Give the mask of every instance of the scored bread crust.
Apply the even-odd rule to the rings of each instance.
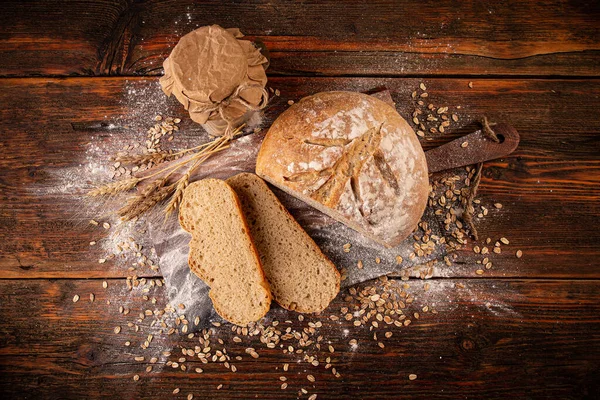
[[[340,289],[340,274],[334,264],[325,256],[317,245],[298,223],[261,178],[251,173],[241,173],[226,180],[243,201],[242,209],[245,214],[247,221],[254,220],[254,224],[250,223],[250,231],[256,243],[264,271],[270,286],[273,297],[283,308],[303,313],[311,313],[323,311],[337,295]],[[256,200],[251,198],[251,189],[243,186],[253,184],[258,185],[261,191],[273,205],[275,212],[281,216],[278,220],[289,223],[291,229],[287,232],[291,234],[291,239],[298,240],[294,244],[300,247],[304,253],[303,259],[285,260],[291,263],[296,263],[295,269],[302,271],[305,285],[309,281],[320,283],[303,291],[299,289],[303,283],[299,278],[295,285],[297,290],[291,290],[283,285],[279,285],[278,281],[282,281],[298,271],[283,271],[280,265],[270,265],[278,261],[282,261],[280,253],[274,254],[275,250],[286,250],[269,236],[264,240],[256,239],[260,236],[269,234],[268,230],[273,231],[278,223],[268,223],[266,213],[268,205],[263,203],[255,204]],[[312,289],[320,295],[325,297],[319,305],[309,305],[313,301],[308,301],[301,297],[308,295]],[[334,287],[321,288],[320,282],[327,277],[333,278]],[[320,266],[326,269],[321,276],[316,276],[314,268]],[[320,265],[301,265],[308,259],[314,261]],[[307,276],[311,271],[314,276]]]
[[[380,100],[364,94],[352,92],[323,92],[302,99],[279,116],[272,125],[266,135],[257,158],[256,173],[267,181],[381,244],[387,247],[394,247],[407,237],[417,225],[424,211],[429,191],[428,171],[424,153],[413,130],[394,108]]]
[[[179,222],[183,229],[193,235],[189,245],[188,263],[191,270],[211,288],[209,296],[217,313],[226,320],[237,325],[244,326],[251,322],[259,320],[269,311],[272,298],[269,285],[261,265],[260,258],[256,250],[255,244],[250,234],[250,230],[245,219],[239,199],[234,191],[226,182],[216,179],[204,179],[204,180],[192,183],[186,189],[183,196],[179,210]],[[256,282],[264,292],[265,300],[260,310],[257,310],[257,317],[247,321],[239,319],[225,307],[217,296],[212,285],[210,273],[202,268],[199,260],[202,258],[196,242],[201,234],[194,229],[193,222],[187,217],[188,213],[193,212],[193,205],[191,201],[191,197],[196,189],[202,185],[208,185],[210,184],[218,185],[222,189],[226,190],[233,201],[233,211],[239,218],[239,222],[243,225],[243,230],[240,234],[239,240],[248,242],[250,254],[257,274],[256,278]],[[222,212],[225,210],[214,210],[214,212]]]

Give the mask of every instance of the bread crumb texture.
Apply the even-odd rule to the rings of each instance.
[[[338,293],[340,286],[340,276],[336,268],[309,236],[292,217],[263,180],[254,174],[242,173],[227,180],[238,196],[261,260],[262,265],[274,298],[284,308],[301,312],[316,312],[324,310]]]
[[[234,191],[223,181],[216,179],[206,179],[189,185],[184,194],[180,210],[179,218],[181,226],[192,235],[188,260],[190,269],[210,287],[210,295],[215,309],[223,318],[237,325],[246,325],[263,317],[269,309],[271,298],[268,284],[265,279],[257,253],[241,210],[239,201]]]

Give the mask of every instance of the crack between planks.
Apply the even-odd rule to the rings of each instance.
[[[269,78],[305,78],[316,79],[339,78],[362,78],[385,79],[467,79],[490,80],[541,80],[556,81],[560,80],[571,81],[595,81],[600,80],[600,75],[539,75],[517,74],[513,75],[505,74],[431,74],[433,73],[423,74],[414,73],[408,74],[379,74],[375,73],[367,74],[329,74],[309,73],[305,72],[296,74],[295,73],[275,72],[272,71],[267,74]],[[3,80],[23,80],[58,79],[62,80],[93,79],[106,79],[108,78],[117,80],[124,79],[157,79],[163,76],[159,74],[145,75],[128,73],[126,74],[112,75],[108,74],[92,75],[57,75],[53,74],[43,75],[18,76],[8,75],[0,75],[0,82]]]
[[[465,280],[472,281],[505,281],[503,282],[516,281],[559,282],[561,281],[590,282],[600,282],[600,278],[572,277],[563,278],[557,277],[508,277],[480,276],[476,277],[472,276],[466,276],[444,277],[439,276],[427,279],[423,279],[416,277],[410,277],[408,281],[423,281],[421,282],[436,281]],[[74,281],[78,280],[85,281],[113,281],[126,280],[128,277],[89,277],[81,276],[79,277],[28,277],[14,278],[0,277],[0,281],[63,281]],[[164,277],[161,275],[145,275],[136,277],[139,279],[159,279]],[[400,279],[400,275],[387,275],[392,279]],[[376,280],[377,278],[372,279]]]

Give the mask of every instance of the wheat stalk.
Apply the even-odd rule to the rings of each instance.
[[[152,182],[145,188],[143,190],[140,194],[142,196],[148,196],[152,194],[155,191],[163,187],[164,187],[168,180],[169,176],[169,174],[161,179],[158,179]]]
[[[180,206],[184,191],[188,185],[190,176],[198,167],[201,164],[213,154],[227,148],[230,138],[220,137],[209,144],[209,146],[202,152],[198,153],[198,157],[193,164],[188,170],[185,175],[178,180],[175,192],[164,210],[165,216],[165,222],[173,212]]]
[[[133,189],[143,178],[139,178],[133,177],[106,184],[91,190],[86,195],[94,197],[104,195],[111,195],[119,193]]]
[[[230,140],[241,133],[244,126],[244,124],[233,131],[231,135],[220,137],[210,142],[174,153],[167,153],[163,152],[136,156],[121,156],[114,159],[121,162],[155,162],[159,160],[163,161],[169,158],[194,151],[198,152],[188,159],[166,166],[148,176],[128,178],[101,186],[88,192],[88,196],[110,195],[130,190],[136,187],[138,183],[145,180],[154,179],[141,193],[129,197],[125,205],[116,212],[124,222],[138,217],[158,204],[171,197],[171,198],[164,210],[165,214],[165,220],[179,207],[185,190],[188,186],[191,175],[196,169],[212,155],[229,147]],[[173,173],[193,162],[193,163],[182,177],[172,184],[165,186]]]
[[[181,155],[195,151],[208,146],[214,142],[209,142],[201,145],[186,149],[177,152],[171,153],[165,151],[153,153],[133,155],[119,155],[113,158],[113,161],[120,162],[128,164],[146,164],[150,162],[158,164],[164,161],[169,160]]]
[[[134,155],[122,155],[116,157],[112,160],[126,164],[146,164],[151,162],[157,164],[162,162],[175,155],[164,152],[157,152],[155,153],[142,154]]]
[[[104,195],[111,195],[124,192],[135,188],[139,182],[152,178],[169,170],[171,171],[165,177],[171,176],[170,175],[182,166],[188,163],[191,160],[186,160],[174,165],[165,167],[150,175],[138,178],[136,177],[123,179],[115,182],[112,182],[96,188],[88,192],[87,195],[94,197]]]
[[[189,171],[181,178],[180,178],[176,185],[176,188],[174,193],[164,210],[165,216],[165,222],[172,213],[172,212],[176,210],[179,206],[183,197],[183,192],[187,187],[189,183],[190,171]]]
[[[203,162],[213,154],[226,148],[229,140],[225,138],[220,138],[210,143],[204,150],[189,159],[163,169],[149,176],[139,179],[141,180],[150,178],[170,170],[165,176],[152,182],[141,194],[130,197],[125,206],[119,209],[117,213],[123,221],[128,221],[138,217],[159,203],[172,196],[171,200],[165,209],[165,219],[178,208],[183,196],[183,193],[189,182],[189,178],[192,172]],[[169,186],[164,186],[168,181],[171,175],[180,168],[193,161],[195,162],[188,170],[185,175]]]
[[[161,187],[156,189],[151,193],[147,195],[144,194],[132,196],[124,207],[118,210],[117,213],[123,221],[128,221],[140,216],[140,215],[144,213],[166,199],[172,194],[176,184],[172,184],[165,187]]]

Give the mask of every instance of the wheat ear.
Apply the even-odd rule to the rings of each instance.
[[[104,195],[111,195],[119,193],[133,189],[142,179],[133,177],[106,184],[91,190],[86,195],[94,197]]]
[[[187,187],[189,183],[189,179],[191,175],[199,166],[201,164],[213,154],[227,148],[228,138],[222,137],[212,142],[207,148],[205,148],[202,152],[198,153],[197,158],[192,166],[188,168],[188,170],[185,175],[178,180],[175,192],[164,210],[165,214],[165,223],[170,215],[180,206],[184,191]]]
[[[134,155],[124,155],[115,157],[114,161],[120,162],[126,164],[145,164],[151,162],[156,164],[160,163],[173,156],[173,155],[166,152],[157,152],[155,153],[142,154]]]
[[[168,186],[156,189],[150,194],[146,196],[142,195],[133,196],[124,207],[123,207],[117,212],[123,221],[128,221],[138,217],[150,209],[170,196],[173,192],[176,185],[172,184]]]

